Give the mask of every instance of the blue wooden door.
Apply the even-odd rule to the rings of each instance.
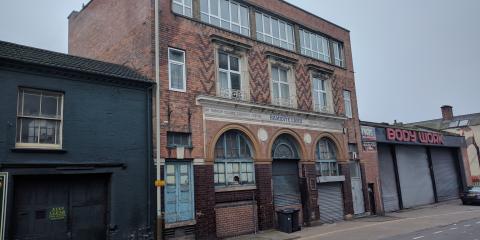
[[[165,166],[165,176],[166,180],[165,193],[165,217],[166,223],[172,223],[193,220],[194,212],[192,167],[190,163],[186,162],[167,162]]]

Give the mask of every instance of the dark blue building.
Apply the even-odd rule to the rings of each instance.
[[[151,90],[154,83],[127,67],[23,46],[0,41],[0,189],[2,204],[2,230],[6,239],[148,239],[153,237],[155,206],[154,167],[151,155]]]

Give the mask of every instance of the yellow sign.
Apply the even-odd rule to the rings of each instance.
[[[165,181],[163,180],[156,180],[155,183],[156,188],[157,187],[161,187],[165,186]]]
[[[48,217],[50,221],[59,220],[64,220],[66,217],[66,212],[64,207],[56,207],[51,209],[50,209]]]

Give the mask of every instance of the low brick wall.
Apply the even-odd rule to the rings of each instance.
[[[217,237],[221,238],[228,237],[236,236],[244,234],[253,233],[257,227],[257,209],[256,202],[248,201],[243,202],[227,203],[217,204],[215,208],[216,218],[216,227]]]

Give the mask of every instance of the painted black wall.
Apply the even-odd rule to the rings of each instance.
[[[69,76],[63,74],[47,73],[36,67],[25,66],[25,69],[15,69],[0,67],[0,172],[9,172],[9,180],[6,235],[7,239],[12,225],[11,221],[13,197],[12,193],[15,188],[15,177],[21,175],[60,174],[82,174],[86,177],[90,174],[100,173],[110,175],[108,206],[109,204],[108,222],[112,239],[125,239],[151,232],[148,228],[153,225],[154,188],[153,183],[153,164],[150,153],[151,141],[151,84],[139,83],[118,79],[109,80],[102,77],[75,73]],[[64,92],[63,125],[63,151],[15,151],[17,94],[19,87],[33,88]]]

